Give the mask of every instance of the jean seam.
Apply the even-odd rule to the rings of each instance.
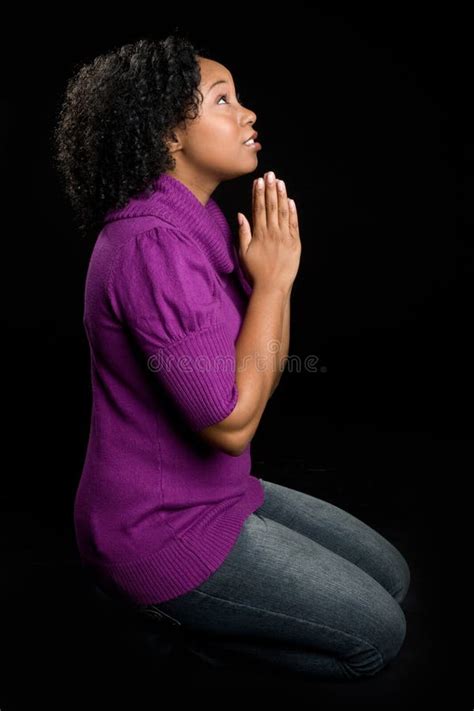
[[[164,621],[172,624],[181,626],[182,624],[178,619],[160,609],[156,604],[149,604],[151,605],[142,606],[137,609],[141,613],[153,612],[162,619],[163,617],[166,618]]]
[[[271,610],[233,601],[195,589],[197,590],[192,591],[205,596],[213,598],[229,604],[236,605],[260,612],[264,612],[272,615],[276,615],[301,622],[308,623],[317,627],[328,629],[344,636],[355,639],[367,645],[378,654],[382,665],[386,663],[380,650],[373,644],[353,633],[347,633],[340,630],[329,625],[316,622],[312,620],[301,618],[281,612],[276,612]]]

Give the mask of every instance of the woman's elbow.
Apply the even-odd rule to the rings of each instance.
[[[241,433],[237,431],[230,431],[227,426],[223,426],[222,421],[202,429],[198,433],[203,440],[212,447],[217,449],[231,456],[238,457],[246,450],[247,443]]]

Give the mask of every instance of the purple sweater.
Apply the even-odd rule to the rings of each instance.
[[[139,604],[152,604],[174,598],[198,586],[220,566],[235,543],[245,519],[264,503],[264,490],[261,480],[251,474],[250,442],[241,456],[233,457],[205,443],[196,432],[229,416],[237,402],[235,346],[251,290],[240,265],[230,226],[216,201],[211,197],[205,207],[179,179],[163,174],[153,181],[153,189],[131,199],[124,208],[108,212],[92,252],[86,278],[83,322],[90,349],[92,405],[88,446],[74,504],[74,523],[80,559],[97,583],[111,594]]]

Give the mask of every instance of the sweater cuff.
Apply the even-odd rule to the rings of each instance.
[[[187,421],[192,431],[197,431],[226,418],[235,408],[238,398],[238,391],[235,377],[236,369],[236,360],[234,344],[223,323],[219,323],[191,333],[179,341],[161,349],[148,360],[148,367],[156,373]]]

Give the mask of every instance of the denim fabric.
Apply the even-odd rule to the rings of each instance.
[[[260,478],[265,490],[265,503],[246,519],[236,542],[222,565],[196,589],[171,600],[139,607],[143,611],[162,613],[191,633],[195,652],[207,661],[218,666],[240,662],[254,666],[258,664],[319,678],[347,680],[375,674],[396,657],[406,637],[406,618],[401,606],[410,584],[410,572],[407,562],[398,549],[374,529],[341,508],[318,498]]]

